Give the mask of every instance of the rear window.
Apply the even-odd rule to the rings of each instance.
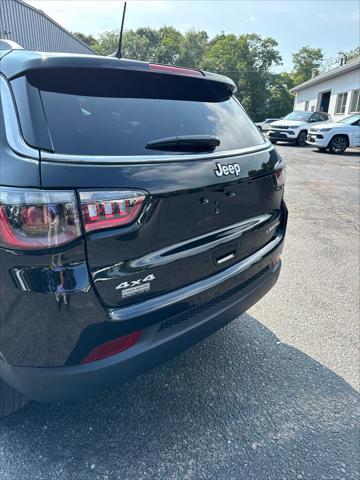
[[[263,144],[265,140],[226,86],[201,79],[192,79],[161,74],[116,72],[99,78],[96,85],[93,76],[80,80],[78,74],[74,83],[67,75],[66,82],[61,83],[58,76],[53,83],[33,81],[39,89],[55,153],[86,155],[167,155],[168,151],[150,150],[146,148],[146,143],[163,138],[184,135],[216,135],[221,142],[216,151],[234,150]]]

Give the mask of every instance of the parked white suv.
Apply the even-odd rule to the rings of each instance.
[[[344,152],[349,147],[360,147],[360,114],[356,114],[345,118],[338,122],[332,123],[328,123],[323,126],[317,126],[314,128],[310,128],[307,139],[307,143],[318,148],[320,150],[324,150],[328,149],[332,153],[339,154]]]
[[[331,121],[331,117],[327,113],[319,112],[295,111],[286,116],[281,120],[271,123],[269,131],[269,138],[272,143],[277,143],[277,140],[294,143],[300,146],[306,145],[307,135],[312,124],[317,124]]]
[[[278,118],[268,118],[261,122],[256,122],[255,124],[260,131],[268,131],[270,127],[271,124],[276,121],[280,119]]]

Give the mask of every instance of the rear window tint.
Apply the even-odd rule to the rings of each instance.
[[[145,147],[148,142],[162,138],[180,135],[215,135],[222,141],[216,150],[221,151],[234,150],[264,144],[264,139],[235,99],[231,97],[221,101],[202,101],[155,98],[139,98],[88,96],[46,91],[41,91],[41,95],[50,133],[56,153],[90,155],[165,155],[170,152],[149,150]]]
[[[185,154],[145,148],[147,143],[164,138],[185,135],[216,135],[220,140],[220,145],[215,149],[221,151],[235,150],[264,144],[265,140],[232,94],[234,88],[229,83],[211,78],[174,75],[133,69],[107,68],[104,61],[104,68],[50,68],[28,70],[25,75],[12,81],[24,138],[31,145],[61,154],[119,156]]]

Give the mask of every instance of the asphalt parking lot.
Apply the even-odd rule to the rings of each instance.
[[[312,149],[278,145],[278,149],[288,162],[286,198],[290,212],[282,275],[276,287],[258,304],[223,330],[180,356],[115,390],[94,399],[49,405],[32,403],[21,411],[0,422],[0,480],[46,480],[181,479],[334,480],[359,478],[359,302],[359,153],[352,149],[339,156],[316,152]]]

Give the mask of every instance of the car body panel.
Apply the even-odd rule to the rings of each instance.
[[[156,278],[151,284],[151,289],[134,298],[139,302],[155,294],[160,294],[212,274],[220,268],[214,263],[214,256],[220,256],[219,248],[237,251],[230,263],[238,261],[262,246],[276,234],[276,229],[267,234],[267,229],[278,222],[283,192],[276,189],[274,177],[268,174],[281,161],[272,146],[269,150],[231,158],[231,162],[240,166],[239,176],[217,177],[214,173],[217,163],[225,165],[230,162],[229,158],[217,161],[204,159],[195,161],[162,163],[158,165],[73,165],[42,161],[41,174],[44,188],[58,187],[60,177],[64,187],[76,186],[79,190],[91,188],[104,188],[112,189],[120,187],[147,192],[150,198],[138,222],[130,227],[111,231],[97,232],[87,235],[87,252],[90,271],[97,291],[105,305],[112,308],[135,300],[123,301],[117,286],[123,282],[130,283],[154,274]],[[214,232],[241,222],[247,222],[265,214],[265,219],[261,226],[256,222],[245,232],[240,231],[236,237],[233,228],[229,229],[228,240],[226,232],[222,231],[220,240],[214,241]],[[157,240],[155,249],[152,241],[155,235]],[[196,239],[211,233],[208,238]],[[192,217],[189,223],[189,215],[190,210]]]
[[[20,77],[29,71],[42,69],[46,71],[53,68],[78,68],[128,70],[150,71],[150,63],[141,61],[125,59],[120,59],[113,57],[97,55],[76,54],[40,52],[31,52],[24,50],[13,50],[3,55],[0,72],[10,80]],[[218,74],[199,70],[203,78],[224,83],[230,84],[235,92],[236,87],[235,83],[228,77]],[[178,71],[173,74],[180,75],[182,73]],[[183,71],[190,70],[184,67]]]
[[[223,295],[221,303],[216,303],[204,309],[194,307],[194,314],[189,316],[179,315],[153,325],[146,330],[138,343],[126,351],[99,361],[83,365],[69,365],[62,367],[43,368],[31,367],[21,367],[10,365],[0,359],[0,371],[3,377],[12,387],[33,399],[40,401],[58,401],[91,396],[111,387],[118,385],[131,378],[180,353],[218,330],[249,308],[261,298],[273,287],[277,280],[280,272],[280,262],[264,274],[259,275],[251,284],[242,283],[241,293]],[[113,324],[107,326],[114,327],[118,326]],[[275,255],[280,254],[278,249]],[[264,264],[269,262],[265,259]],[[97,329],[102,327],[98,324]]]
[[[8,187],[18,187],[27,196],[26,189],[71,191],[72,201],[80,217],[82,192],[129,190],[143,193],[145,200],[138,217],[128,224],[88,233],[84,215],[76,238],[66,244],[38,250],[23,250],[3,242],[0,249],[0,377],[16,389],[39,400],[70,398],[73,394],[88,393],[128,378],[208,336],[251,306],[276,283],[282,265],[279,259],[283,247],[288,215],[284,204],[284,185],[280,181],[285,164],[277,152],[256,129],[234,96],[235,84],[225,76],[196,71],[198,82],[208,82],[208,89],[215,93],[209,102],[222,102],[224,96],[237,104],[239,114],[257,140],[244,149],[183,153],[150,152],[149,156],[123,154],[120,144],[116,155],[62,155],[55,148],[42,96],[24,80],[28,72],[50,73],[60,84],[70,78],[56,74],[70,68],[141,73],[146,80],[151,64],[92,56],[46,54],[14,50],[1,59],[2,110],[4,110],[4,122],[1,122],[1,184],[8,194]],[[139,342],[121,354],[83,366],[79,365],[96,348],[121,337],[142,331]],[[181,86],[190,84],[186,79],[189,73],[157,73],[151,76],[155,81],[171,82],[172,89],[179,87],[181,95],[188,95]],[[16,216],[22,207],[2,195],[2,212],[15,212],[16,227],[3,215],[9,228],[22,229],[27,215],[20,218]],[[151,284],[148,291],[126,298],[119,287],[120,282],[137,285],[150,276]],[[196,83],[195,94],[203,95],[205,83]],[[235,139],[240,138],[238,129],[230,129]]]
[[[315,128],[311,128],[309,131],[307,142],[309,145],[316,146],[320,148],[327,148],[332,138],[336,135],[345,135],[348,140],[348,147],[360,147],[360,125],[349,125],[339,122],[332,122],[327,124],[323,128],[320,126],[316,126]]]
[[[286,119],[286,118],[272,123],[269,132],[269,138],[275,140],[279,140],[292,142],[296,142],[298,138],[300,133],[304,131],[307,133],[312,126],[330,122],[330,118],[319,122],[302,121]],[[307,113],[311,116],[319,112],[300,112],[303,113]]]

